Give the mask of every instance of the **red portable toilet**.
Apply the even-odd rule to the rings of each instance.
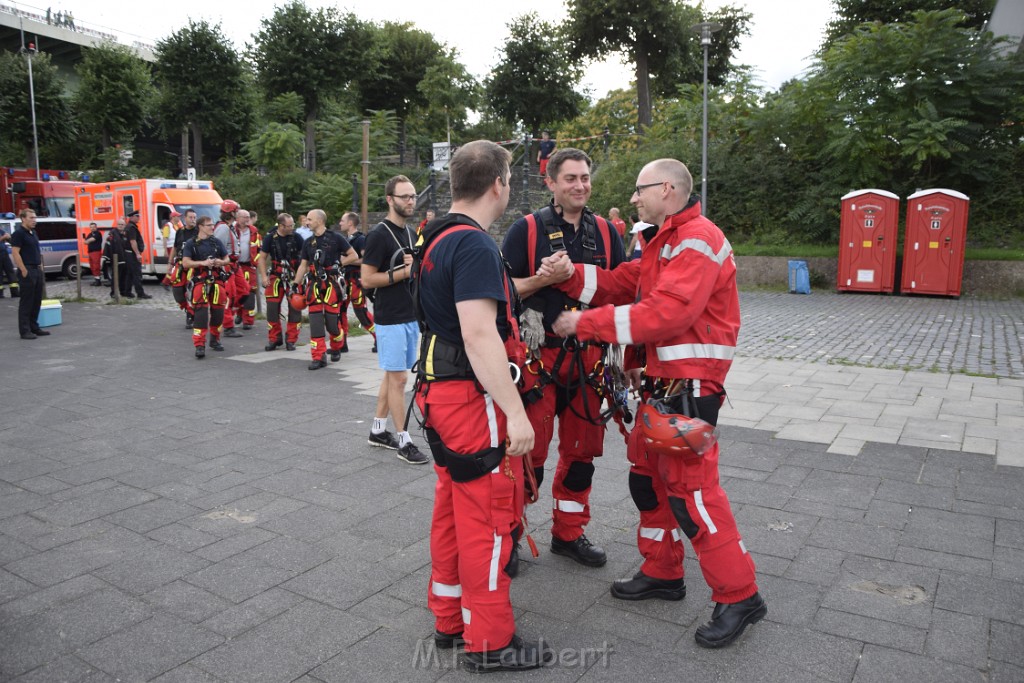
[[[842,197],[842,206],[837,284],[837,291],[892,292],[894,288],[898,226],[899,197],[891,192],[875,189],[864,189],[851,192]]]
[[[920,294],[960,296],[961,290],[969,201],[967,195],[948,189],[929,189],[916,192],[908,197],[901,290],[905,294]]]

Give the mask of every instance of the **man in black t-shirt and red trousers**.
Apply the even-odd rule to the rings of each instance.
[[[197,360],[205,357],[207,334],[210,339],[210,347],[215,351],[223,351],[224,347],[219,341],[227,301],[226,283],[230,275],[223,267],[232,265],[225,248],[213,235],[214,227],[211,217],[203,216],[198,223],[198,236],[184,243],[182,251],[182,265],[187,269],[190,282],[190,298],[195,312],[193,334],[193,342]]]
[[[326,366],[327,362],[324,357],[326,351],[325,332],[330,334],[330,357],[332,362],[340,361],[341,349],[345,341],[345,333],[340,324],[339,317],[345,292],[340,268],[357,260],[358,256],[347,240],[338,233],[327,230],[325,212],[315,208],[307,214],[313,234],[303,245],[299,265],[292,282],[295,287],[303,286],[309,308],[311,362],[307,369],[316,370]]]

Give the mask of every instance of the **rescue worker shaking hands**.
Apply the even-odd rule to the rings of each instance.
[[[697,644],[713,648],[728,645],[768,612],[757,588],[754,563],[741,539],[726,495],[719,482],[719,449],[713,428],[725,395],[724,382],[735,353],[740,321],[735,262],[730,243],[716,225],[702,216],[699,200],[691,195],[693,180],[686,166],[673,158],[649,162],[640,172],[632,199],[641,220],[651,224],[645,231],[642,257],[609,271],[590,265],[575,265],[571,278],[557,286],[593,309],[563,312],[552,327],[559,336],[630,346],[630,382],[644,397],[626,449],[630,461],[629,488],[640,515],[637,541],[644,562],[636,576],[613,583],[612,596],[627,600],[657,599],[680,600],[685,597],[682,544],[679,529],[689,538],[716,605],[709,621],[696,629]],[[545,262],[540,267],[546,274],[560,270],[565,263]]]

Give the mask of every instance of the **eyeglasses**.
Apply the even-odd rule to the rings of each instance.
[[[406,202],[411,201],[417,198],[417,194],[397,195],[393,194],[389,195],[396,199],[402,201]]]
[[[635,186],[635,194],[640,195],[644,189],[664,184],[670,181],[660,181],[657,182],[642,184]],[[672,189],[675,189],[673,184]]]

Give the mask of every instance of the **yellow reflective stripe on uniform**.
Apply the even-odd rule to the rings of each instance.
[[[433,359],[434,355],[434,350],[437,338],[436,335],[432,335],[427,349],[424,369],[427,379],[435,376]]]
[[[668,361],[698,359],[733,360],[736,350],[734,346],[707,344],[680,344],[656,348],[658,361]]]
[[[624,305],[622,306],[616,306],[614,310],[614,318],[617,340],[620,344],[629,345],[633,344],[631,332],[630,311],[631,305]]]

